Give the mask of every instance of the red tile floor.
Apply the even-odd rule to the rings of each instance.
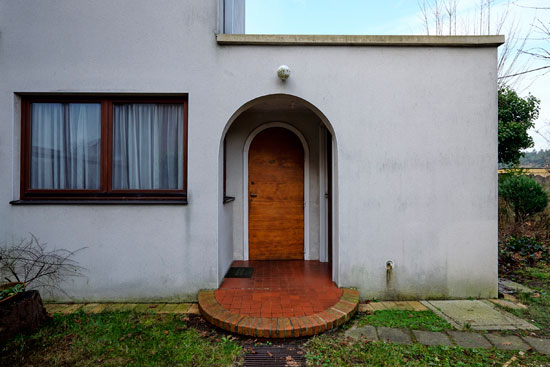
[[[234,313],[246,316],[259,317],[295,317],[306,316],[321,312],[335,305],[341,298],[343,291],[332,282],[331,275],[331,264],[315,261],[303,261],[299,260],[291,261],[234,261],[232,267],[252,267],[254,270],[251,278],[226,278],[215,292],[215,297],[218,303],[226,309]]]

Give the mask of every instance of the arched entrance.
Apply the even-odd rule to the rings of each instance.
[[[276,94],[258,98],[247,103],[237,110],[227,123],[220,144],[220,182],[218,262],[218,280],[222,281],[229,267],[236,261],[254,261],[258,259],[296,259],[321,263],[323,268],[327,269],[332,280],[338,282],[337,210],[333,210],[337,201],[337,158],[336,140],[332,127],[324,115],[310,103],[295,96]],[[279,177],[268,177],[269,181],[263,182],[263,192],[255,192],[256,182],[253,171],[249,176],[249,169],[260,169],[260,176],[270,176],[270,166]],[[261,158],[256,166],[252,163],[256,154]],[[281,135],[277,143],[272,142],[276,137],[268,135]],[[301,179],[295,174],[302,171]],[[293,169],[284,165],[292,163]],[[292,187],[292,193],[284,192]],[[287,200],[290,194],[294,200]]]
[[[208,321],[228,330],[260,337],[280,337],[312,335],[339,325],[350,318],[357,311],[358,291],[338,288],[337,153],[334,131],[325,116],[311,104],[295,96],[279,94],[261,97],[245,104],[231,117],[224,130],[220,144],[220,196],[218,218],[218,261],[219,289],[199,292],[199,308]]]
[[[282,127],[273,126],[264,128],[253,137],[248,150],[248,251],[250,260],[304,260],[304,211],[305,206],[304,193],[305,166],[304,147],[296,134],[289,129]]]

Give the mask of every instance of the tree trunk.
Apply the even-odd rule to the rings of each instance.
[[[24,292],[13,299],[0,303],[0,342],[4,342],[18,332],[34,330],[44,321],[49,317],[43,305],[39,292],[34,290]]]

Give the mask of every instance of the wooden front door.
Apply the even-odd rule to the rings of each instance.
[[[274,127],[262,131],[252,141],[249,151],[248,169],[249,213],[249,260],[279,260],[304,259],[304,154],[303,147],[298,137],[292,132],[284,128]]]

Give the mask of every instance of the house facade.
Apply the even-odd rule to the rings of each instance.
[[[52,247],[74,250],[85,247],[75,258],[85,269],[85,276],[69,280],[62,286],[73,299],[90,301],[173,300],[194,299],[199,289],[217,288],[233,260],[288,259],[331,262],[333,281],[340,287],[358,287],[362,298],[392,299],[494,297],[497,291],[497,47],[504,41],[502,36],[450,37],[408,36],[293,36],[244,34],[244,2],[209,0],[0,1],[0,239],[8,244],[32,233]],[[292,74],[284,82],[276,75],[280,65],[287,65]]]

